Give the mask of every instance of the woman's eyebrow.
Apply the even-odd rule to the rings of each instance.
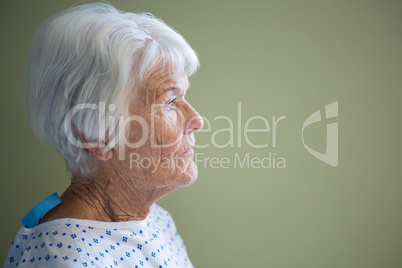
[[[157,99],[158,98],[162,95],[170,91],[174,91],[174,93],[179,94],[183,91],[180,88],[176,87],[169,87],[171,88],[167,88],[165,89],[157,95]]]

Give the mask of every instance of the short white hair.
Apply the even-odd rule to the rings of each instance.
[[[52,16],[39,27],[34,36],[24,79],[24,96],[32,128],[40,141],[57,149],[64,159],[69,170],[73,173],[85,174],[89,172],[89,162],[92,156],[83,148],[79,148],[68,140],[64,124],[70,110],[80,104],[98,104],[103,101],[106,107],[113,103],[116,108],[113,112],[106,108],[104,118],[106,122],[106,130],[117,128],[118,121],[107,126],[109,116],[129,116],[130,97],[133,88],[139,88],[161,64],[174,75],[192,75],[199,66],[197,55],[180,34],[149,13],[138,14],[122,12],[107,3],[92,3],[73,7]],[[77,140],[77,131],[91,141],[104,142],[99,133],[98,111],[91,109],[87,109],[71,118],[72,129]],[[104,140],[108,140],[107,133]]]

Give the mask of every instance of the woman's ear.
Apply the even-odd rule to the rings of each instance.
[[[103,151],[106,146],[106,144],[102,142],[98,142],[96,146],[88,146],[88,148],[85,148],[88,152],[92,154],[93,156],[99,160],[104,161],[106,161],[112,158],[113,154],[113,151],[111,150],[105,153],[103,153]],[[76,131],[78,136],[82,141],[82,142],[86,144],[90,144],[88,140],[86,139],[84,135],[77,130]]]

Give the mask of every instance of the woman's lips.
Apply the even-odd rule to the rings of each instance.
[[[191,148],[187,150],[180,155],[181,156],[191,156],[195,153],[194,152],[193,148]]]

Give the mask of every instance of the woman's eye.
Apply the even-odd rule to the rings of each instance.
[[[171,100],[167,105],[168,108],[173,108],[174,103],[176,99],[177,98],[175,98]]]

